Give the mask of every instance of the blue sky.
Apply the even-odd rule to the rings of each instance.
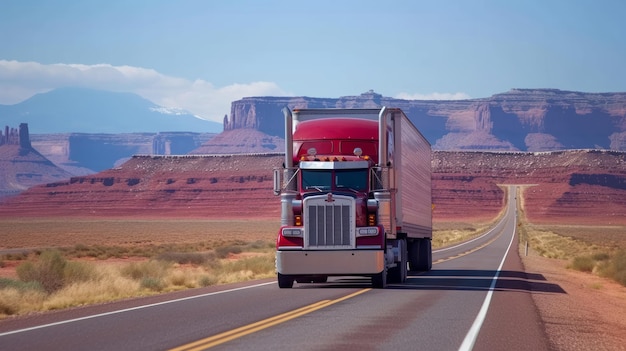
[[[413,99],[451,99],[487,97],[514,88],[550,88],[589,92],[626,92],[626,0],[475,0],[405,1],[333,0],[299,1],[121,0],[81,1],[3,0],[0,6],[0,104],[15,104],[35,94],[63,86],[79,86],[137,93],[163,106],[183,108],[204,118],[221,122],[224,115],[230,113],[230,103],[246,96],[285,96],[336,97],[361,94],[371,89],[385,96]]]

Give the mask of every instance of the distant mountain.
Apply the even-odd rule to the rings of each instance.
[[[0,105],[0,125],[7,125],[16,126],[22,123],[28,123],[31,134],[74,133],[104,133],[173,132],[219,133],[223,130],[220,123],[204,120],[184,111],[168,109],[153,103],[135,94],[105,91],[82,88],[59,88],[46,93],[38,94],[20,103],[12,105]]]
[[[590,93],[566,91],[555,89],[513,89],[507,92],[484,98],[448,101],[404,100],[386,97],[371,91],[355,96],[346,96],[337,98],[285,97],[248,97],[232,102],[231,114],[224,124],[224,131],[253,128],[271,136],[284,137],[284,119],[281,109],[285,106],[292,108],[378,108],[382,106],[401,108],[429,141],[435,150],[449,150],[545,151],[575,149],[605,149],[626,151],[626,93]]]

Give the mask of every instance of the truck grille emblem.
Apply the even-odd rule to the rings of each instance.
[[[324,201],[329,202],[334,202],[335,200],[333,199],[333,195],[332,193],[328,193],[327,195],[327,199]]]

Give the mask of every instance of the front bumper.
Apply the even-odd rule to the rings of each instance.
[[[379,273],[383,271],[385,263],[384,251],[380,250],[339,250],[335,251],[276,251],[276,268],[278,273],[286,275],[366,275]]]

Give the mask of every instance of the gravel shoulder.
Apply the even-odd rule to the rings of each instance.
[[[526,256],[522,250],[520,254],[526,273],[542,274],[547,282],[558,285],[564,290],[566,294],[555,294],[536,291],[531,294],[538,309],[551,344],[552,349],[574,351],[581,350],[626,350],[626,288],[617,283],[607,279],[590,274],[567,269],[567,261],[542,257],[531,251]]]

